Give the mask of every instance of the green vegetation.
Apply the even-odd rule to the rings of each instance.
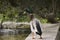
[[[60,10],[59,12],[60,9],[59,4],[60,6],[60,1],[59,3],[60,0],[33,0],[34,1],[30,0],[12,0],[14,1],[10,0],[0,0],[0,22],[3,18],[3,16],[5,16],[4,21],[17,21],[15,22],[24,21],[29,21],[29,19],[26,12],[24,15],[24,10],[29,7],[31,7],[35,15],[36,14],[39,18],[40,20],[40,16],[42,18],[41,21],[43,23],[50,23],[48,22],[53,23],[55,23],[59,21],[60,21]],[[28,3],[28,4],[27,5],[27,3]],[[58,19],[57,20],[57,18],[58,18]]]

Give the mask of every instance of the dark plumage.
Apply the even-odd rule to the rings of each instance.
[[[28,9],[27,7],[25,11],[29,13],[33,13],[33,12],[32,8],[28,7]]]

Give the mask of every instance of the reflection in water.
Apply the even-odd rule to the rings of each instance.
[[[27,32],[28,28],[27,30],[16,29],[0,29],[0,40],[24,40],[30,32],[28,30]]]

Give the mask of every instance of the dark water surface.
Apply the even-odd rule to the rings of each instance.
[[[31,29],[28,28],[26,29],[0,29],[0,40],[25,40],[25,38],[29,35],[30,31],[29,30]]]

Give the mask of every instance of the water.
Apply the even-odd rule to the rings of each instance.
[[[25,30],[19,29],[0,29],[0,40],[23,40],[27,37],[30,32],[29,33],[28,29],[23,29]]]

